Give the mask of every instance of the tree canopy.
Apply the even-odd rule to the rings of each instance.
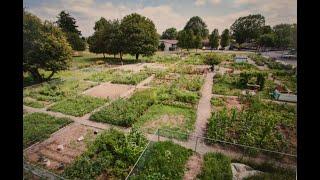
[[[61,11],[58,16],[57,24],[62,30],[66,35],[67,39],[71,46],[73,50],[81,51],[85,50],[85,42],[81,37],[81,32],[77,29],[78,27],[76,24],[76,20],[68,13],[64,11]]]
[[[195,36],[200,35],[202,39],[203,38],[209,37],[208,36],[209,32],[207,28],[207,26],[203,20],[199,17],[197,16],[195,16],[191,18],[190,19],[186,24],[184,28],[184,30],[192,30],[192,32],[193,32]]]
[[[230,39],[231,39],[229,30],[227,29],[226,29],[222,32],[221,37],[220,45],[223,47],[225,47],[229,45],[230,43]]]
[[[123,41],[124,41],[122,45],[124,47],[124,51],[129,54],[136,55],[136,59],[138,59],[140,54],[147,56],[154,54],[155,51],[157,51],[159,41],[154,23],[149,19],[136,13],[134,13],[124,17],[121,22],[120,29],[120,30],[124,35]]]
[[[23,14],[23,69],[25,72],[29,72],[35,81],[41,82],[45,80],[49,80],[54,74],[60,70],[64,70],[68,68],[70,64],[71,60],[72,49],[67,41],[65,36],[63,32],[57,27],[52,23],[45,21],[43,24],[40,19],[34,15],[28,12],[24,11]],[[48,71],[51,71],[51,73],[48,77],[44,77],[44,75],[39,72],[40,69]]]
[[[193,31],[191,30],[181,30],[180,32],[179,30],[178,37],[178,44],[177,44],[180,48],[184,48],[188,50],[195,47],[194,45],[194,41],[195,37]]]
[[[209,41],[211,48],[218,48],[219,44],[219,38],[220,38],[219,34],[218,29],[214,29],[211,34],[209,40]]]
[[[285,48],[292,47],[296,47],[296,25],[294,24],[278,24],[273,27],[273,29],[275,36],[275,46],[279,48]]]
[[[176,29],[177,28],[172,28],[174,27],[167,29],[162,33],[161,39],[171,39],[169,40],[177,39],[177,35],[178,33]]]
[[[258,38],[262,33],[263,28],[265,25],[265,17],[259,14],[254,14],[256,15],[250,15],[243,17],[238,18],[232,25],[230,29],[231,29],[232,34],[235,39],[237,43],[241,44],[245,42],[249,42],[253,40],[257,40]]]

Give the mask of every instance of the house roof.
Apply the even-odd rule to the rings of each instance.
[[[172,40],[166,39],[162,39],[158,41],[163,42],[171,44],[177,44],[178,42],[178,40]]]

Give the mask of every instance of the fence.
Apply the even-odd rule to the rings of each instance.
[[[135,176],[144,165],[147,157],[149,153],[149,148],[155,143],[161,141],[171,140],[175,143],[192,150],[197,153],[203,155],[209,152],[219,152],[231,158],[233,162],[245,162],[251,164],[267,164],[275,167],[279,167],[286,168],[296,171],[296,155],[282,152],[255,147],[240,144],[224,141],[203,137],[185,133],[166,129],[158,129],[155,134],[151,136],[151,140],[143,151],[130,172],[126,178],[126,179],[131,179]]]
[[[64,180],[66,179],[62,177],[37,166],[32,165],[27,162],[24,159],[23,164],[23,175],[25,179],[27,175],[28,176],[31,176],[30,179],[35,179],[35,177],[39,178],[40,179],[60,180]]]

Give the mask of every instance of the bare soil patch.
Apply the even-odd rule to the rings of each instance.
[[[89,89],[84,92],[84,94],[95,97],[104,98],[109,98],[113,100],[119,98],[122,94],[126,93],[135,87],[131,85],[114,84],[108,83],[103,83],[99,85]]]
[[[61,162],[65,166],[71,163],[75,158],[83,153],[86,149],[86,142],[93,140],[96,136],[94,134],[94,130],[99,130],[94,128],[86,126],[79,124],[73,123],[54,134],[48,139],[40,143],[33,146],[25,151],[24,154],[28,161],[32,163],[40,164],[44,165],[48,169],[53,170],[59,173],[63,171],[63,168],[59,169]],[[58,150],[58,145],[63,146],[64,149]],[[83,135],[84,139],[80,141],[77,139]]]
[[[187,169],[184,175],[183,179],[186,180],[195,180],[197,179],[197,175],[201,172],[202,163],[203,161],[202,157],[198,154],[197,153],[190,157],[186,164],[186,169]]]
[[[170,115],[166,114],[155,120],[149,121],[144,124],[144,127],[149,128],[158,128],[164,125],[167,126],[174,127],[172,128],[177,127],[184,124],[185,118],[183,115]]]

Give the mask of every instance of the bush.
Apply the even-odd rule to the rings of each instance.
[[[48,110],[52,111],[59,112],[70,115],[75,116],[82,116],[88,113],[101,106],[107,102],[108,101],[103,99],[87,96],[75,96],[77,97],[67,99],[59,102],[48,108]]]
[[[192,154],[192,150],[185,148],[170,141],[163,142],[157,142],[151,145],[145,153],[145,157],[138,163],[138,167],[140,167],[134,176],[129,179],[182,179],[184,174],[185,163],[186,163],[188,159]]]
[[[25,148],[36,142],[41,141],[50,137],[51,134],[61,128],[72,122],[70,119],[66,118],[58,118],[42,113],[31,113],[33,114],[28,114],[23,117],[23,148]]]
[[[204,160],[201,173],[199,176],[200,180],[232,180],[231,160],[227,157],[224,155],[220,153],[208,153],[204,155]]]
[[[142,133],[134,129],[127,135],[119,131],[111,129],[101,133],[95,140],[88,148],[86,152],[79,157],[69,166],[65,170],[63,175],[69,179],[94,179],[98,176],[102,174],[107,175],[111,179],[124,179],[128,174],[131,168],[143,150],[147,142],[146,138],[144,137]]]

